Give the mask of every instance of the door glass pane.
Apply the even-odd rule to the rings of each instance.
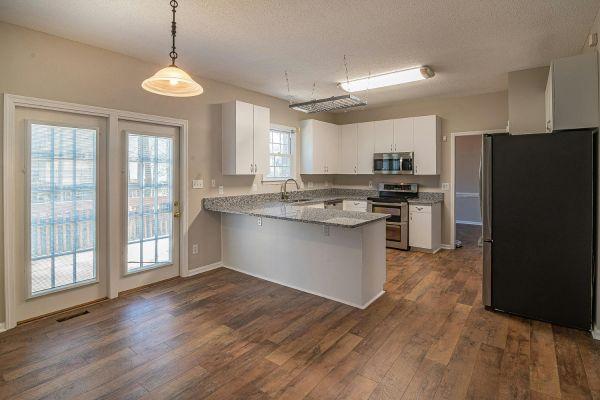
[[[172,263],[173,239],[172,230],[173,208],[173,142],[172,138],[149,136],[129,133],[128,138],[128,174],[127,178],[128,186],[128,227],[127,272],[134,272],[160,265]]]
[[[61,127],[32,123],[30,137],[30,261],[30,278],[31,294],[37,294],[96,279],[96,198],[97,190],[96,172],[97,164],[96,142],[97,130],[68,127]]]

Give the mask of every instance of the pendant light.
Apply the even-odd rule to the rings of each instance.
[[[203,93],[203,89],[201,85],[196,82],[184,71],[175,65],[175,61],[178,56],[175,45],[176,29],[175,15],[178,4],[177,0],[171,0],[170,3],[173,17],[171,26],[172,42],[172,50],[169,55],[172,61],[171,65],[160,70],[151,77],[143,81],[142,88],[150,92],[161,95],[176,97],[189,97],[199,95]]]

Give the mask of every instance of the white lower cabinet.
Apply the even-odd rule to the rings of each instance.
[[[440,249],[441,241],[441,204],[437,203],[430,205],[423,205],[411,204],[409,207],[409,245],[417,250],[421,250],[435,252]]]
[[[367,210],[367,201],[361,200],[343,200],[343,210],[346,211],[351,211],[366,212]]]

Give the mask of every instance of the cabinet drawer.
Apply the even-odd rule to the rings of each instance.
[[[409,211],[411,212],[415,212],[426,213],[431,214],[432,207],[428,205],[410,205]]]
[[[353,211],[366,212],[367,210],[367,203],[366,201],[356,200],[344,200],[343,203],[343,209],[347,211]]]

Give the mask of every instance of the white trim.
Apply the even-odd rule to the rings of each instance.
[[[449,250],[454,250],[456,248],[455,245],[449,244],[440,244],[440,248],[442,249]]]
[[[600,328],[596,327],[591,331],[592,338],[596,340],[600,340]]]
[[[463,192],[455,192],[456,198],[479,198],[479,193]]]
[[[186,276],[188,272],[188,189],[187,185],[188,147],[188,121],[186,120],[86,105],[57,101],[4,93],[3,150],[3,174],[4,250],[5,324],[7,330],[16,326],[14,297],[15,293],[15,278],[12,268],[17,257],[12,231],[17,224],[14,210],[16,191],[14,181],[15,171],[15,141],[16,137],[14,117],[16,107],[28,108],[96,116],[107,118],[108,144],[108,175],[119,182],[122,178],[119,168],[120,152],[115,151],[119,145],[118,124],[119,120],[142,122],[178,127],[180,131],[180,153],[179,157],[180,171],[180,197],[182,212],[180,223],[180,276]],[[121,244],[114,240],[108,240],[107,259],[107,266],[117,265],[119,268],[109,268],[107,287],[108,287],[107,297],[112,298],[117,297],[121,254]],[[106,232],[108,238],[119,238],[120,227],[110,223],[111,217],[117,216],[120,211],[120,196],[111,196],[113,190],[119,190],[120,184],[112,184],[111,179],[107,178],[108,215]]]
[[[199,267],[193,268],[194,269],[189,269],[187,275],[185,275],[185,277],[189,277],[206,272],[219,268],[224,267],[222,261],[219,261],[214,263]]]
[[[455,244],[456,238],[456,197],[455,187],[456,175],[455,165],[456,155],[455,156],[456,149],[456,136],[468,136],[481,135],[489,133],[491,134],[498,133],[505,133],[507,129],[491,129],[493,130],[470,131],[450,133],[450,166],[451,170],[450,179],[450,192],[452,203],[450,210],[451,222],[450,242]]]
[[[0,333],[5,331],[7,330],[5,324],[6,323],[0,323]]]
[[[472,225],[478,226],[482,226],[482,222],[476,221],[471,221],[457,220],[456,219],[455,224]]]
[[[312,291],[282,282],[275,279],[268,278],[262,275],[249,273],[247,271],[243,271],[235,267],[230,266],[222,264],[222,266],[226,268],[240,273],[271,282],[287,287],[307,293],[321,297],[354,307],[360,309],[366,309],[370,304],[376,300],[386,292],[382,291],[365,303],[361,305],[354,303],[342,300],[335,297],[326,295],[315,291]]]

